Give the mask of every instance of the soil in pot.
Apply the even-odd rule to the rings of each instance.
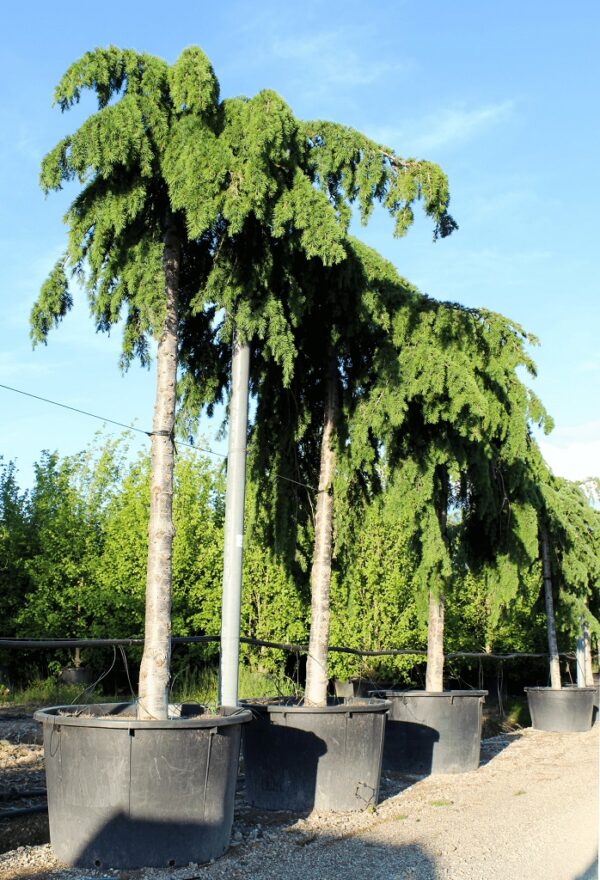
[[[433,773],[460,773],[477,769],[479,765],[482,721],[482,708],[487,692],[478,690],[433,692],[421,691],[398,691],[384,690],[376,694],[392,702],[386,725],[383,771],[417,775],[427,775]]]
[[[252,710],[253,720],[244,730],[244,755],[246,798],[251,805],[261,809],[306,812],[316,810],[357,811],[378,803],[385,719],[389,703],[384,700],[367,698],[342,702],[332,701],[327,707],[315,708],[280,702],[244,701],[243,705]]]
[[[594,708],[594,699],[597,695],[597,689],[593,687],[564,687],[559,690],[546,687],[525,687],[527,695],[533,728],[541,730],[559,732],[582,732],[591,728]]]
[[[124,704],[80,706],[76,715],[71,707],[55,707],[36,712],[34,717],[43,724],[51,844],[57,856],[70,865],[81,867],[112,868],[164,867],[207,862],[222,855],[229,846],[233,813],[242,724],[250,720],[250,712],[225,708],[217,716],[200,711],[198,706],[184,707],[180,717],[162,721],[138,721],[131,706]]]

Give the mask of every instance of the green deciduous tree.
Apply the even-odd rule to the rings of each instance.
[[[28,518],[30,529],[30,544],[25,564],[32,585],[16,615],[19,635],[31,637],[82,638],[92,631],[95,618],[100,609],[96,587],[97,561],[102,554],[108,507],[117,489],[121,473],[122,457],[119,444],[108,442],[102,448],[92,447],[84,453],[60,459],[56,453],[44,453],[35,467],[35,482],[28,501]]]
[[[219,614],[213,615],[213,609],[219,605],[222,549],[222,517],[220,509],[221,478],[206,458],[196,454],[180,453],[175,460],[173,517],[175,532],[173,551],[172,623],[174,635],[188,635],[204,632],[215,633],[218,628]],[[141,636],[144,625],[144,597],[148,536],[146,527],[150,504],[150,459],[143,455],[132,463],[123,477],[120,491],[108,507],[102,556],[98,559],[96,582],[101,610],[97,619],[97,634],[107,636],[107,628],[118,637]]]
[[[34,552],[32,527],[30,519],[29,494],[20,490],[17,481],[15,464],[11,462],[6,463],[0,459],[0,614],[3,625],[3,632],[8,637],[16,635],[16,616],[25,601],[32,587],[28,566],[30,556]]]

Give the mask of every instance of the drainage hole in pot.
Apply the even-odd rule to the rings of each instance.
[[[94,863],[96,867],[100,867],[101,865],[102,864],[100,859],[96,859],[95,858]]]
[[[168,863],[168,867],[174,867],[176,863],[176,860],[174,859],[170,859]]]

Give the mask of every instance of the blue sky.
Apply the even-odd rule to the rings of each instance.
[[[597,107],[599,5],[587,0],[570,7],[552,0],[501,3],[384,0],[377,3],[330,0],[278,3],[271,0],[121,3],[108,0],[101,5],[32,3],[13,6],[4,12],[0,64],[0,315],[0,382],[144,428],[150,425],[155,376],[135,366],[123,377],[118,370],[119,336],[95,335],[83,301],[51,336],[48,346],[31,351],[27,317],[43,280],[64,245],[63,213],[75,190],[45,198],[38,187],[39,164],[44,154],[94,107],[83,101],[80,110],[62,115],[52,104],[52,90],[69,64],[90,48],[111,43],[157,54],[172,62],[186,45],[198,44],[207,52],[220,79],[222,96],[251,95],[264,87],[278,90],[299,117],[333,119],[358,128],[404,155],[438,161],[450,178],[453,214],[461,227],[451,238],[432,244],[430,224],[420,217],[405,239],[393,240],[391,222],[382,212],[356,234],[385,254],[406,277],[432,296],[505,313],[541,339],[534,353],[540,374],[533,386],[556,421],[555,432],[541,444],[554,471],[575,480],[600,473],[600,322],[595,241],[600,190],[597,169],[600,141]],[[17,461],[24,486],[31,481],[31,464],[45,447],[67,453],[83,449],[101,424],[0,389],[2,421],[0,456]],[[218,448],[215,425],[205,425],[206,440]]]

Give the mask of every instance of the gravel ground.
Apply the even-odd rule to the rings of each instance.
[[[54,858],[49,845],[22,846],[0,856],[0,880],[41,880],[46,877],[55,880],[203,880],[251,878],[255,880],[410,880],[595,880],[598,839],[598,726],[585,734],[546,733],[529,729],[483,741],[481,768],[468,774],[422,778],[396,777],[383,779],[382,801],[375,811],[358,814],[313,814],[302,818],[276,813],[257,813],[238,800],[232,847],[223,858],[206,867],[191,866],[174,870],[102,871],[68,869]],[[29,773],[28,782],[39,778],[41,750],[38,745],[6,743],[0,743],[0,768],[6,784],[13,785],[18,773]]]

